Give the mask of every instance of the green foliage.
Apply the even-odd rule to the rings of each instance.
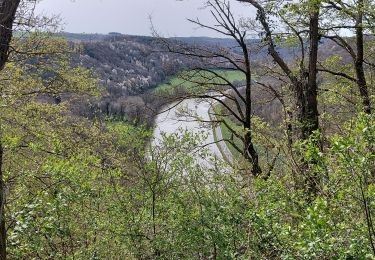
[[[373,116],[361,115],[356,119],[350,122],[346,128],[347,132],[344,136],[335,136],[331,139],[329,149],[324,153],[320,153],[316,146],[316,137],[301,145],[304,151],[304,159],[311,162],[309,172],[313,171],[322,176],[319,196],[308,205],[303,190],[292,184],[294,180],[287,177],[280,179],[272,178],[266,182],[258,179],[254,192],[258,194],[256,207],[252,208],[256,211],[251,214],[254,223],[253,227],[254,231],[260,237],[254,237],[256,246],[263,245],[264,247],[257,248],[258,253],[257,257],[273,257],[277,256],[286,259],[313,259],[317,258],[342,259],[352,258],[359,259],[373,259],[368,232],[368,223],[366,218],[364,201],[368,202],[370,214],[373,216],[372,202],[374,198],[372,193],[371,170],[374,166],[373,138],[375,133]],[[275,252],[275,255],[267,255],[267,252]],[[261,241],[267,241],[266,245]]]
[[[214,256],[218,259],[239,258],[271,259],[275,258],[288,259],[345,259],[349,258],[362,259],[373,259],[361,193],[361,186],[365,193],[365,198],[373,209],[374,191],[372,183],[366,186],[362,180],[374,165],[373,140],[375,134],[373,117],[362,115],[348,124],[346,135],[332,137],[328,150],[321,154],[317,152],[315,138],[300,145],[305,152],[305,159],[315,162],[309,166],[311,171],[317,171],[325,177],[316,199],[309,203],[303,190],[297,187],[291,173],[281,178],[277,168],[267,181],[260,179],[253,180],[242,177],[242,170],[224,173],[224,169],[228,167],[219,163],[216,168],[210,169],[198,165],[187,155],[189,150],[194,148],[199,139],[186,133],[180,136],[167,137],[165,145],[161,150],[153,152],[153,160],[144,165],[145,173],[138,176],[139,183],[126,192],[122,193],[129,215],[123,215],[121,224],[124,230],[132,230],[128,243],[129,255],[139,258],[174,259],[180,258],[187,259],[205,258]]]
[[[39,124],[31,128],[33,135],[29,136],[16,128],[4,132],[2,140],[7,150],[6,177],[11,189],[8,205],[10,213],[7,217],[9,225],[8,239],[10,256],[16,259],[29,258],[84,259],[193,259],[214,257],[218,259],[318,259],[373,259],[363,201],[369,202],[367,210],[373,215],[375,194],[371,170],[374,166],[374,117],[362,114],[347,123],[345,134],[332,136],[323,153],[317,147],[320,133],[305,142],[296,145],[296,149],[300,149],[311,173],[315,172],[323,176],[318,196],[308,204],[306,195],[289,167],[277,167],[268,180],[248,178],[242,167],[232,169],[224,163],[211,158],[207,151],[195,149],[204,137],[193,135],[187,132],[164,137],[164,142],[159,145],[146,149],[151,133],[143,129],[116,122],[107,122],[107,126],[95,123],[84,122],[61,115],[65,105],[31,103],[19,112],[31,116],[23,120],[38,120]],[[259,119],[254,117],[254,125],[260,129],[268,127]],[[207,167],[195,158],[204,158],[211,161],[214,167]],[[18,150],[27,140],[28,150]],[[260,134],[257,138],[258,143],[265,142]],[[18,168],[12,158],[23,166]],[[47,114],[48,120],[42,120]]]

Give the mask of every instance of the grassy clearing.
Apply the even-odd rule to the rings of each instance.
[[[169,79],[165,82],[160,84],[155,90],[155,91],[167,93],[172,92],[177,89],[175,88],[180,88],[184,90],[189,92],[198,90],[202,91],[205,89],[201,85],[210,84],[221,84],[226,83],[218,78],[214,78],[214,74],[209,72],[202,72],[198,73],[191,71],[185,71]],[[228,81],[232,83],[236,81],[241,81],[245,80],[245,76],[242,72],[238,71],[228,70],[213,70],[214,72],[219,74],[220,76],[225,77]]]
[[[221,130],[223,138],[227,140],[229,139],[229,140],[233,139],[233,141],[238,148],[243,149],[243,145],[242,140],[232,135],[232,133],[223,122],[219,126]],[[219,120],[223,120],[233,129],[238,133],[240,133],[243,131],[240,125],[235,124],[234,122],[227,117],[224,117],[216,116]],[[225,141],[225,143],[232,154],[234,158],[238,158],[243,155],[240,154],[228,141]],[[221,109],[223,108],[219,105],[217,105],[214,109],[215,113],[217,114],[221,114]]]
[[[232,135],[232,132],[228,129],[224,123],[221,123],[220,126],[223,138],[227,140],[228,139],[232,139],[233,136],[233,141],[238,148],[243,149],[243,145],[242,141],[238,138]],[[242,157],[241,153],[237,152],[239,151],[233,147],[230,143],[226,141],[225,143],[232,154],[234,158],[239,158],[241,155]],[[223,119],[227,122],[230,121],[230,123],[234,124],[233,122],[227,119]],[[237,129],[238,128],[240,127],[236,125]]]

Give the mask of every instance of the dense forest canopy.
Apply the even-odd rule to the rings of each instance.
[[[194,26],[217,32],[219,38],[199,37],[163,37],[150,25],[153,36],[135,36],[112,32],[108,34],[77,34],[61,32],[61,18],[36,14],[34,10],[39,1],[21,0],[0,0],[0,259],[375,259],[375,121],[374,114],[375,68],[374,43],[375,1],[311,0],[290,1],[236,0],[206,0],[201,4],[212,16],[212,24],[193,18],[188,21]],[[255,11],[256,17],[239,17],[233,12],[232,3],[240,3],[244,10]]]

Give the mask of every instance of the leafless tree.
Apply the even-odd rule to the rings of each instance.
[[[270,11],[266,9],[268,5],[272,6],[271,2],[278,6],[282,6],[285,1],[268,1],[246,0],[238,0],[239,2],[248,3],[257,9],[257,19],[261,25],[262,30],[261,35],[262,39],[274,61],[280,68],[284,74],[289,80],[291,89],[295,95],[296,99],[296,106],[300,123],[300,135],[301,139],[307,139],[315,130],[319,129],[319,118],[317,96],[318,96],[317,77],[318,70],[317,67],[318,49],[320,36],[319,35],[319,28],[320,6],[319,1],[312,1],[308,6],[308,22],[307,26],[298,27],[286,19],[276,11]],[[283,32],[277,32],[273,31],[272,24],[274,20],[285,25],[288,29],[299,40],[300,54],[300,61],[297,73],[278,52],[277,47],[277,39],[283,36]],[[304,36],[307,36],[309,40],[308,46],[310,47],[306,48],[306,41]]]
[[[314,131],[319,130],[318,91],[317,74],[318,76],[318,55],[320,35],[319,32],[319,27],[321,7],[321,1],[302,1],[298,2],[282,1],[242,0],[236,0],[239,2],[246,3],[257,10],[257,20],[261,29],[259,34],[273,61],[278,66],[280,71],[275,71],[281,80],[287,80],[287,84],[295,97],[295,106],[298,120],[297,124],[293,126],[297,131],[299,140],[307,140],[312,135]],[[278,44],[288,37],[292,37],[298,41],[299,52],[297,56],[297,63],[291,62],[285,59],[278,51]],[[320,181],[315,172],[307,175],[308,164],[303,162],[299,169],[304,176],[306,193],[313,196],[317,193]],[[292,4],[296,8],[288,9]],[[292,12],[297,8],[298,12],[294,13]]]
[[[223,119],[221,114],[216,114],[217,119],[214,123],[218,124],[222,123],[227,127],[232,134],[233,138],[224,140],[229,143],[245,157],[252,165],[252,173],[255,177],[261,175],[262,171],[259,161],[259,156],[253,142],[251,116],[252,118],[252,92],[253,84],[249,42],[247,38],[248,32],[235,17],[231,9],[229,1],[225,0],[208,0],[206,5],[215,21],[215,25],[208,25],[203,23],[198,19],[189,19],[189,21],[198,26],[204,28],[214,31],[226,37],[229,37],[234,40],[235,46],[227,48],[216,46],[208,46],[185,44],[178,41],[167,40],[159,36],[159,39],[169,52],[183,55],[200,61],[201,66],[197,66],[181,77],[186,81],[198,86],[196,90],[183,98],[192,98],[211,99],[223,107],[224,114],[232,116],[242,127],[243,130],[241,134]],[[240,72],[244,77],[244,83],[240,86],[234,83],[224,75],[218,72],[219,69],[232,70]],[[238,147],[233,139],[235,137],[242,141],[243,147]],[[245,88],[244,95],[240,92],[239,87]]]

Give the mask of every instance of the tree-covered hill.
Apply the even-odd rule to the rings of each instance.
[[[77,34],[64,32],[58,35],[63,37],[79,46],[80,50],[79,55],[76,60],[79,65],[89,69],[93,69],[98,75],[103,84],[111,95],[117,97],[141,94],[150,89],[154,88],[169,77],[175,75],[182,70],[194,67],[196,63],[184,56],[176,55],[165,50],[158,39],[152,37],[144,36],[123,35],[118,33],[100,34]],[[227,38],[193,37],[176,37],[168,39],[192,46],[210,46],[213,48],[226,48],[230,49],[234,52],[239,51],[236,43],[233,39]],[[266,47],[262,47],[262,43],[257,39],[248,40],[251,48],[251,57],[256,66],[257,62],[262,62],[267,59],[268,52]],[[321,40],[320,56],[326,57],[333,52],[342,57],[345,62],[349,62],[349,58],[347,54],[331,42],[326,40]],[[298,52],[293,46],[285,44],[284,46],[277,48],[279,54],[287,60],[290,60],[296,56]]]
[[[74,58],[75,65],[94,71],[108,95],[101,97],[99,102],[95,106],[104,114],[127,120],[151,124],[154,116],[160,106],[168,102],[159,97],[150,98],[150,92],[162,83],[167,82],[169,78],[174,76],[182,71],[197,67],[205,66],[209,68],[211,64],[202,64],[198,60],[174,53],[168,52],[159,39],[153,37],[125,35],[119,33],[99,34],[75,34],[66,32],[58,34],[73,44],[78,51]],[[204,46],[214,50],[222,48],[231,50],[234,54],[241,52],[234,39],[226,38],[194,37],[176,37],[165,40],[182,44],[189,47]],[[251,49],[251,56],[254,67],[259,67],[265,60],[270,62],[267,49],[258,39],[251,39],[248,43]],[[328,41],[321,41],[321,47],[320,56],[324,57],[334,52],[343,57],[343,62],[348,62],[348,56],[335,45]],[[277,49],[281,56],[290,61],[296,58],[299,50],[288,44],[285,44]],[[143,114],[144,120],[139,121],[138,114]],[[231,64],[224,64],[223,67],[231,68]],[[267,111],[276,108],[272,105]],[[281,116],[273,113],[274,118]]]

